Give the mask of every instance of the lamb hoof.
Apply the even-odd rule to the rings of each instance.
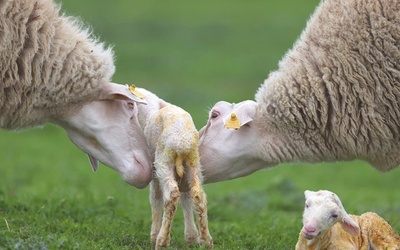
[[[158,237],[156,241],[156,244],[155,249],[160,249],[168,247],[170,244],[170,240],[168,238],[164,238]]]
[[[151,241],[152,245],[156,245],[157,238],[158,234],[151,234]]]
[[[203,241],[203,239],[200,244],[202,246],[204,246],[209,249],[212,248],[213,248],[214,244],[213,240],[211,237],[209,238],[208,239]]]
[[[198,236],[196,235],[186,235],[185,239],[186,239],[187,244],[191,246],[194,245],[200,245],[200,241]]]

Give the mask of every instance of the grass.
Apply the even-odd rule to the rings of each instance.
[[[126,84],[134,82],[153,91],[163,98],[188,110],[193,116],[198,128],[202,127],[206,121],[208,107],[220,100],[235,102],[253,98],[258,87],[272,70],[276,69],[280,59],[297,38],[318,1],[254,1],[245,3],[240,1],[203,1],[199,2],[175,1],[171,2],[122,0],[117,3],[105,0],[69,0],[63,2],[63,10],[70,14],[78,16],[92,25],[94,31],[101,39],[115,47],[117,68],[114,81]],[[50,125],[44,127],[16,133],[0,131],[0,249],[150,249],[149,236],[151,220],[148,189],[137,190],[124,183],[116,172],[102,165],[97,173],[93,173],[85,155],[70,142],[61,128]],[[400,231],[400,201],[398,197],[400,168],[384,174],[378,172],[365,163],[355,161],[318,164],[286,164],[273,169],[260,171],[247,177],[205,186],[209,204],[210,231],[215,241],[215,249],[293,249],[301,226],[301,216],[304,201],[303,194],[304,190],[330,189],[338,194],[349,213],[359,214],[368,211],[375,211],[387,220],[396,230]],[[179,209],[173,225],[171,249],[185,249],[182,214]]]

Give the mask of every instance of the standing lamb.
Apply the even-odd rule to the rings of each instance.
[[[388,249],[393,250],[400,249],[400,237],[387,222],[375,213],[368,212],[358,216],[347,214],[338,196],[332,192],[324,190],[316,192],[306,190],[305,193],[306,202],[303,217],[303,227],[299,234],[299,238],[296,246],[296,250],[318,250],[323,249],[327,250],[342,249]]]
[[[24,129],[42,125],[48,122],[56,124],[64,128],[73,142],[87,154],[94,171],[98,166],[98,160],[119,172],[124,180],[130,184],[139,188],[146,187],[152,178],[150,156],[144,134],[138,122],[135,112],[130,109],[129,102],[146,103],[137,98],[124,86],[109,81],[115,70],[112,50],[99,42],[74,18],[59,14],[60,7],[51,0],[0,0],[0,116],[0,128],[10,130]]]
[[[365,160],[379,171],[388,171],[400,165],[400,1],[388,0],[323,0],[309,20],[305,29],[292,49],[288,51],[280,63],[277,71],[271,73],[257,92],[256,97],[257,102],[247,101],[237,104],[219,102],[211,110],[208,123],[200,131],[199,148],[205,183],[220,181],[248,175],[260,169],[272,167],[285,162],[300,162],[343,161],[357,159]],[[226,130],[231,114],[235,114],[237,127],[232,126],[235,130]]]
[[[188,243],[197,243],[210,247],[214,244],[208,229],[207,208],[206,195],[202,186],[202,178],[200,162],[198,151],[198,132],[189,113],[178,107],[162,100],[152,93],[142,88],[135,88],[135,92],[140,93],[149,105],[139,107],[139,121],[144,129],[151,155],[154,161],[154,167],[155,175],[153,180],[150,184],[150,200],[152,211],[151,242],[157,247],[167,247],[170,243],[170,232],[173,218],[180,199],[183,210],[185,222],[185,236]],[[198,216],[200,233],[200,242],[199,240],[198,233],[193,216],[192,205],[193,203]],[[164,214],[162,215],[163,205],[164,207]]]

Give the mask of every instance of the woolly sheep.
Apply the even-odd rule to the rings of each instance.
[[[311,249],[315,250],[322,249],[330,250],[337,249],[400,249],[400,237],[387,222],[375,213],[368,212],[358,216],[347,214],[338,196],[332,192],[326,190],[322,190],[315,192],[306,190],[305,193],[306,202],[303,217],[303,227],[299,234],[299,238],[296,246],[296,250],[304,250]]]
[[[167,247],[170,243],[170,232],[173,218],[180,200],[184,212],[185,228],[185,236],[188,243],[194,243],[205,244],[208,248],[214,244],[208,228],[207,209],[206,195],[202,187],[202,178],[200,162],[198,151],[198,132],[189,113],[178,107],[162,100],[152,93],[142,88],[136,88],[137,92],[143,95],[148,105],[139,107],[139,121],[145,132],[151,155],[154,161],[154,178],[150,185],[150,200],[152,211],[151,242],[157,247]],[[199,242],[198,232],[194,221],[192,207],[193,203],[199,219],[200,238]],[[161,214],[164,206],[164,215]]]
[[[270,74],[256,94],[256,102],[250,101],[235,104],[219,102],[211,109],[209,119],[205,127],[200,130],[199,149],[205,183],[220,181],[248,175],[260,169],[274,166],[286,162],[300,162],[342,161],[357,159],[365,160],[379,171],[388,171],[400,165],[400,46],[400,1],[350,0],[323,0],[309,20],[305,29],[292,49],[288,51],[281,61],[278,70]],[[231,120],[231,114],[235,114],[237,122]],[[233,128],[238,130],[226,130],[223,126]],[[227,121],[235,126],[228,126]]]
[[[127,87],[109,81],[114,72],[113,54],[111,49],[99,42],[74,18],[59,14],[60,7],[51,0],[15,0],[11,1],[0,0],[0,9],[0,129],[17,130],[43,125],[48,122],[61,126],[66,130],[69,137],[78,147],[88,154],[93,169],[97,170],[99,160],[120,173],[125,181],[139,188],[146,187],[152,178],[149,153],[144,134],[133,111],[129,108],[128,103],[146,103],[133,95]]]

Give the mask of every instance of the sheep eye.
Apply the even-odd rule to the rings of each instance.
[[[331,216],[336,219],[338,216],[337,214],[332,214]]]
[[[214,119],[218,117],[219,115],[219,113],[215,111],[212,111],[211,114],[210,118]]]
[[[132,102],[128,102],[128,106],[130,110],[134,110],[134,103]]]

